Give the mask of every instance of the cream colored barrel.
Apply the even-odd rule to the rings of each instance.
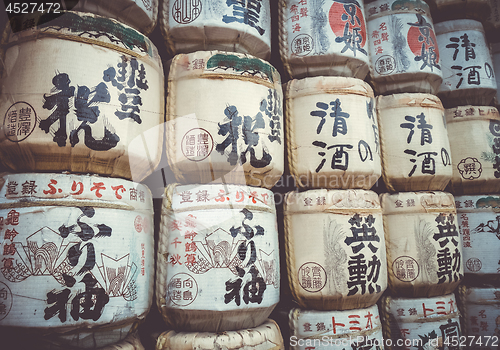
[[[37,348],[40,348],[44,350],[71,350],[95,348],[95,344],[101,344],[104,342],[99,338],[105,336],[105,334],[95,333],[88,333],[86,334],[81,334],[81,337],[73,339],[64,344],[57,342],[52,342],[45,339],[38,340],[32,344],[37,344]],[[145,349],[140,339],[137,331],[131,331],[123,340],[119,340],[109,345],[103,347],[99,347],[100,350],[145,350]],[[106,332],[109,337],[112,332]],[[123,335],[117,338],[119,339],[123,338]],[[116,334],[120,334],[117,330]]]
[[[147,187],[126,180],[101,177],[59,174],[29,174],[3,175],[0,193],[0,219],[2,223],[0,253],[1,268],[0,287],[6,312],[0,318],[0,326],[22,327],[26,330],[49,336],[62,344],[74,342],[81,338],[85,346],[105,346],[123,339],[137,321],[144,319],[151,305],[153,289],[153,215],[151,195]],[[97,332],[92,341],[83,341],[91,332]]]
[[[203,50],[219,50],[246,53],[268,60],[270,56],[271,46],[271,19],[270,0],[246,1],[204,0],[164,0],[160,20],[160,25],[167,47],[172,54],[187,53]]]
[[[407,92],[412,93],[436,93],[442,81],[440,50],[437,43],[429,7],[424,1],[416,0],[410,0],[403,3],[397,0],[377,0],[365,5],[365,9],[368,32],[367,36],[370,44],[370,72],[375,92],[379,94],[386,94]]]
[[[456,212],[453,195],[443,192],[403,192],[396,194],[382,194],[380,198],[384,217],[384,226],[387,249],[387,259],[389,287],[393,295],[409,297],[428,297],[450,293],[458,286],[463,276],[463,257]]]
[[[290,332],[291,333],[290,342],[291,349],[296,350],[321,349],[336,349],[340,350],[344,349],[364,347],[370,349],[384,349],[384,342],[382,332],[382,326],[377,305],[374,305],[368,308],[343,311],[323,311],[292,309],[289,314]]]
[[[293,297],[300,307],[319,310],[345,310],[362,308],[374,305],[387,287],[386,254],[381,208],[376,193],[364,190],[330,190],[322,189],[302,192],[288,192],[284,206],[286,256],[290,287]]]
[[[1,123],[5,137],[0,143],[0,157],[5,166],[13,172],[68,171],[76,173],[93,173],[125,178],[140,181],[152,172],[160,161],[164,129],[164,101],[162,64],[157,50],[147,37],[133,29],[112,19],[84,13],[69,12],[49,21],[40,23],[33,29],[9,33],[1,81],[0,110]]]
[[[463,260],[466,282],[476,285],[493,284],[500,281],[500,267],[498,253],[500,250],[500,196],[496,195],[484,195],[480,196],[455,196],[455,202],[457,210],[458,221],[463,248]]]
[[[468,339],[467,345],[472,347],[495,348],[500,341],[500,289],[496,288],[471,288],[467,288],[465,301],[466,317],[465,322],[467,333],[471,338]]]
[[[92,13],[117,20],[130,26],[138,30],[147,35],[150,34],[156,25],[158,14],[158,10],[159,0],[115,0],[111,1],[107,0],[80,0],[74,3],[74,7],[66,6],[69,10]]]
[[[392,344],[403,344],[403,348],[413,350],[422,349],[436,350],[444,348],[459,348],[457,343],[461,341],[460,336],[464,335],[461,330],[457,305],[454,294],[430,298],[396,298],[384,297],[381,309],[381,315],[384,315],[383,324],[386,332],[389,331],[391,335]]]
[[[486,0],[435,0],[436,4],[436,9],[432,13],[432,18],[436,23],[448,20],[452,20],[474,19],[480,21],[485,21],[491,13],[493,8],[492,1]]]
[[[341,77],[313,77],[289,81],[286,86],[286,123],[289,170],[299,186],[307,188],[357,188],[370,189],[378,180],[382,172],[381,167],[378,126],[372,88],[360,79]]]
[[[185,331],[202,331],[217,332],[255,327],[264,322],[279,301],[279,284],[280,278],[278,236],[273,193],[268,190],[244,186],[211,184],[213,185],[169,185],[166,190],[162,209],[156,280],[157,305],[167,325],[173,329]]]
[[[485,106],[491,103],[497,92],[497,88],[492,59],[481,22],[473,20],[460,19],[438,23],[435,27],[442,63],[443,81],[437,94],[446,108],[467,105]]]
[[[177,180],[182,183],[231,183],[270,188],[277,182],[283,173],[284,163],[283,99],[279,72],[268,63],[252,56],[233,53],[200,51],[195,53],[178,55],[172,60],[168,81],[167,118],[167,154],[168,160]]]
[[[452,177],[451,156],[450,146],[444,116],[444,110],[440,101],[436,96],[428,94],[397,94],[377,97],[377,112],[379,120],[381,150],[382,154],[382,176],[389,191],[410,191],[443,190]]]
[[[473,106],[469,105],[446,109],[445,113],[450,144],[453,174],[450,184],[450,190],[455,194],[468,194],[473,195],[495,193],[500,191],[500,164],[496,159],[500,154],[500,150],[496,145],[500,140],[500,116],[497,108],[490,106]]]
[[[279,31],[280,55],[287,73],[293,78],[302,78],[310,76],[343,76],[364,79],[369,72],[369,53],[363,1],[354,0],[345,2],[330,0],[321,2],[296,0],[279,0]]]

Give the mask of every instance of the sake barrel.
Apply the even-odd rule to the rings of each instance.
[[[55,343],[45,340],[47,339],[40,340],[36,343],[32,343],[39,345],[35,348],[40,348],[44,350],[75,350],[85,348],[95,348],[94,344],[99,344],[103,342],[98,338],[102,335],[98,333],[88,333],[82,338],[78,338],[66,344],[62,345],[59,343]],[[133,331],[127,335],[124,339],[103,347],[99,347],[100,350],[143,350],[145,349],[140,339],[137,331]],[[119,334],[119,328],[115,333]],[[89,346],[81,346],[86,343]]]
[[[280,179],[284,167],[283,99],[279,74],[275,68],[266,62],[252,56],[215,51],[211,52],[201,51],[195,53],[178,55],[172,60],[168,81],[167,118],[167,155],[170,166],[177,180],[182,183],[231,183],[270,188]]]
[[[381,166],[378,127],[373,92],[370,86],[362,80],[344,77],[313,77],[289,81],[286,86],[286,123],[288,154],[288,163],[291,173],[300,187],[313,188],[357,188],[370,189],[378,180],[382,172]]]
[[[279,5],[280,55],[287,73],[293,78],[303,78],[309,76],[344,76],[364,79],[369,72],[369,54],[363,1],[353,1],[347,2],[331,0],[326,1],[280,0]]]
[[[455,202],[457,210],[458,221],[463,248],[463,260],[465,276],[465,280],[468,285],[494,285],[500,282],[500,269],[498,253],[500,249],[500,196],[496,195],[480,195],[476,196],[459,196],[455,197]]]
[[[170,331],[162,333],[159,337],[156,346],[156,350],[209,350],[216,349],[239,350],[285,350],[282,336],[279,328],[275,321],[267,318],[263,324],[253,328],[237,330],[219,333],[201,332],[180,332]]]
[[[457,215],[452,194],[442,192],[402,192],[395,194],[382,194],[380,198],[384,219],[385,238],[387,246],[387,257],[389,288],[394,295],[409,297],[429,297],[451,293],[460,283],[464,273],[462,251],[457,220]]]
[[[168,49],[172,54],[187,53],[203,50],[219,50],[246,53],[268,60],[270,56],[271,46],[271,21],[270,0],[248,1],[202,0],[167,0],[163,2],[160,20],[160,27]]]
[[[465,302],[466,315],[465,324],[468,337],[467,344],[471,349],[483,348],[481,349],[496,349],[499,343],[500,333],[500,289],[496,288],[472,288],[467,288]]]
[[[63,6],[70,10],[92,13],[117,20],[130,26],[138,30],[147,35],[151,33],[156,24],[158,13],[159,0],[115,0],[111,1],[101,0],[81,0],[74,2],[69,5],[62,1]]]
[[[450,190],[455,194],[488,194],[500,191],[500,165],[495,160],[498,151],[494,140],[500,140],[500,117],[497,108],[490,106],[473,106],[469,105],[446,109],[445,112],[451,151],[452,168],[453,172],[450,184]]]
[[[291,334],[290,341],[291,349],[295,350],[318,349],[336,349],[340,350],[353,348],[380,349],[384,349],[384,342],[382,332],[382,326],[377,305],[374,305],[368,308],[343,311],[323,311],[292,309],[289,314],[289,318]]]
[[[135,322],[144,319],[151,305],[153,289],[153,219],[152,200],[148,188],[140,184],[120,179],[91,176],[43,173],[2,175],[0,194],[0,212],[1,232],[0,259],[2,263],[0,279],[1,300],[5,311],[0,318],[0,327],[21,327],[25,330],[57,339],[62,345],[66,341],[73,342],[80,338],[87,346],[100,347],[116,342],[125,337]],[[93,340],[84,340],[87,333],[100,333],[90,336]]]
[[[435,0],[436,4],[436,8],[432,12],[432,17],[435,23],[450,20],[455,20],[474,19],[480,21],[486,21],[492,10],[492,1],[486,0]]]
[[[386,255],[381,207],[376,193],[364,190],[331,190],[322,189],[302,192],[290,192],[285,196],[284,211],[286,256],[290,287],[293,297],[301,308],[321,310],[346,310],[363,308],[374,305],[387,287],[387,267],[385,263]]]
[[[38,24],[34,29],[15,32],[24,25],[15,21],[13,31],[8,33],[8,41],[1,80],[0,113],[5,139],[0,142],[0,159],[9,170],[16,172],[65,171],[106,175],[139,181],[151,174],[160,161],[164,130],[163,69],[157,50],[149,39],[130,27],[108,18],[90,14],[69,12],[47,21],[47,15],[40,15]]]
[[[367,35],[370,46],[370,72],[375,92],[379,94],[386,94],[406,92],[415,93],[436,93],[442,81],[441,65],[439,52],[429,7],[423,0],[411,0],[403,2],[396,0],[377,0],[366,5],[366,11],[368,31]]]
[[[462,19],[438,23],[435,27],[442,61],[443,81],[437,94],[446,108],[467,105],[485,106],[491,103],[497,91],[497,86],[494,74],[492,59],[486,40],[483,27],[479,21]]]
[[[166,189],[162,209],[158,251],[156,291],[157,304],[164,320],[170,328],[182,331],[218,332],[256,327],[264,322],[279,301],[279,253],[274,196],[269,190],[244,186],[211,184],[207,185],[169,185]]]
[[[391,343],[410,350],[425,349],[434,350],[446,348],[450,349],[459,348],[462,334],[459,318],[459,314],[454,294],[449,294],[441,296],[429,298],[398,298],[384,297],[381,308],[381,313],[384,317],[382,321],[384,327],[391,335]]]
[[[377,112],[379,120],[381,150],[382,156],[382,176],[389,191],[409,191],[444,190],[452,176],[451,157],[450,145],[444,117],[444,110],[440,101],[436,96],[428,94],[397,94],[389,96],[377,96]]]

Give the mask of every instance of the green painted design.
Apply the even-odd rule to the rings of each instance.
[[[410,10],[421,9],[425,11],[425,12],[429,12],[429,7],[425,1],[419,0],[400,0],[393,2],[391,6],[391,10]]]
[[[265,74],[270,81],[274,83],[274,76],[277,72],[275,68],[261,60],[256,58],[241,57],[234,55],[219,54],[215,54],[208,60],[207,65],[207,69],[216,69],[218,68],[226,70],[230,68],[235,70],[239,72],[246,72],[252,75],[256,75],[257,73],[261,73]]]
[[[500,206],[500,197],[499,197],[487,196],[489,197],[484,197],[477,200],[476,204],[476,208],[489,208],[487,207],[495,208],[499,208]]]

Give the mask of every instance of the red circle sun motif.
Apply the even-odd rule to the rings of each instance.
[[[429,32],[429,38],[430,39],[426,40],[424,35],[422,34],[417,26],[411,26],[408,32],[407,37],[408,44],[411,50],[415,56],[422,56],[422,44],[424,44],[424,51],[428,52],[430,47],[433,47],[436,55],[436,63],[439,63],[439,53],[437,45],[437,40],[434,32],[432,28],[428,28]]]
[[[361,8],[356,5],[352,4],[346,5],[349,9],[349,13],[344,4],[338,2],[334,2],[330,9],[329,14],[329,22],[332,30],[337,37],[343,37],[346,24],[347,22],[352,34],[352,28],[361,28],[358,32],[361,36],[362,40],[361,39],[360,47],[364,47],[366,43],[367,38],[365,20]],[[358,17],[359,21],[354,17],[354,25],[350,22],[353,20],[353,16]]]

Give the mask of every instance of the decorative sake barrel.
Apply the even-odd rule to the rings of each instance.
[[[244,186],[211,184],[207,185],[169,185],[166,190],[162,208],[160,234],[158,250],[156,291],[157,303],[164,320],[170,328],[182,331],[200,331],[217,332],[256,327],[264,322],[279,301],[279,251],[275,207],[273,193],[269,190]]]
[[[266,60],[270,58],[271,44],[271,21],[270,0],[246,1],[206,0],[164,0],[160,22],[160,27],[168,49],[172,54],[193,52],[203,50],[219,50],[244,53],[250,54]]]
[[[115,0],[111,1],[107,0],[80,0],[75,2],[71,1],[71,6],[65,5],[70,10],[93,13],[99,15],[110,18],[115,19],[120,22],[124,23],[138,30],[147,35],[151,33],[156,24],[158,13],[158,6],[159,0]],[[65,1],[63,1],[62,3],[64,8]]]
[[[263,324],[253,328],[217,333],[202,332],[196,333],[168,331],[161,334],[157,340],[156,350],[211,350],[215,349],[234,350],[285,350],[283,339],[279,328],[275,321],[267,318]]]
[[[382,153],[382,176],[389,191],[407,191],[444,190],[452,176],[451,157],[450,146],[444,116],[444,110],[440,101],[436,96],[428,94],[397,94],[389,96],[377,96],[377,112],[379,120],[381,149]]]
[[[386,255],[381,207],[376,193],[364,190],[331,190],[321,189],[298,193],[292,191],[286,195],[284,209],[286,256],[290,287],[293,297],[301,308],[321,310],[346,310],[363,308],[374,305],[387,287],[387,267],[385,263]]]
[[[280,54],[287,73],[293,78],[303,78],[309,76],[343,76],[364,79],[369,72],[369,53],[363,1],[340,1],[330,0],[326,1],[280,0],[279,5]]]
[[[357,188],[370,189],[377,181],[381,174],[381,165],[379,144],[378,125],[375,108],[373,91],[367,83],[359,79],[342,77],[314,77],[289,81],[286,86],[286,123],[288,155],[288,163],[291,173],[300,187],[313,188]]]
[[[8,169],[15,172],[62,171],[107,175],[139,181],[151,174],[160,161],[164,129],[164,104],[162,64],[156,48],[147,38],[132,28],[111,19],[90,14],[68,12],[49,21],[43,16],[39,17],[40,22],[34,29],[16,32],[23,23],[15,23],[13,32],[8,33],[8,43],[5,56],[0,98],[0,120],[5,137],[0,143],[0,159]]]
[[[500,289],[496,288],[467,288],[465,301],[466,317],[465,322],[467,334],[469,336],[467,344],[471,348],[496,349],[499,343],[500,333]]]
[[[382,301],[381,313],[384,317],[382,321],[384,327],[384,331],[391,334],[392,344],[403,344],[402,348],[413,350],[423,349],[436,350],[445,348],[448,349],[459,349],[460,339],[462,335],[457,306],[454,294],[447,295],[430,298],[398,298],[384,297]]]
[[[44,335],[62,345],[78,345],[84,347],[102,347],[126,337],[127,333],[133,329],[133,324],[145,318],[152,303],[154,262],[152,198],[147,187],[125,180],[92,176],[29,173],[3,176],[1,180],[0,199],[1,244],[0,257],[2,264],[0,279],[1,301],[5,311],[0,318],[0,327],[18,327]]]
[[[464,272],[461,246],[453,195],[443,192],[403,192],[396,194],[382,194],[380,199],[384,216],[384,226],[387,249],[387,259],[389,288],[394,295],[409,297],[428,297],[450,293],[457,287],[461,280]]]
[[[377,305],[374,305],[368,308],[343,311],[318,311],[310,310],[292,309],[289,314],[290,331],[291,331],[290,343],[291,349],[296,350],[319,349],[355,349],[361,348],[372,349],[384,349],[384,342],[382,334],[382,326]]]
[[[438,23],[435,27],[442,63],[443,81],[437,94],[446,108],[467,105],[485,106],[491,103],[497,92],[497,86],[490,52],[486,40],[482,24],[478,21],[461,19]]]
[[[483,194],[496,193],[500,191],[500,164],[495,160],[500,154],[500,150],[496,145],[500,140],[500,116],[498,111],[495,107],[487,106],[473,106],[469,105],[446,109],[445,113],[450,144],[453,174],[450,184],[450,190],[455,194]]]
[[[461,20],[466,19],[473,19],[483,21],[488,18],[492,11],[492,1],[486,0],[435,0],[436,4],[436,8],[432,12],[432,17],[435,23],[450,20],[459,19]]]
[[[458,221],[463,249],[463,260],[465,276],[465,280],[468,285],[493,285],[500,282],[500,268],[498,252],[500,251],[500,195],[483,195],[481,196],[459,196],[455,197],[455,202],[457,210]]]
[[[386,94],[406,92],[436,93],[442,81],[440,56],[428,5],[423,0],[410,0],[403,2],[396,0],[378,0],[365,5],[365,9],[367,18],[368,32],[367,36],[370,43],[370,72],[376,94]]]
[[[182,183],[231,183],[270,188],[280,179],[284,166],[283,99],[279,73],[275,68],[263,60],[247,55],[222,52],[202,52],[178,55],[172,60],[168,81],[167,118],[167,154],[169,163],[177,180]]]

